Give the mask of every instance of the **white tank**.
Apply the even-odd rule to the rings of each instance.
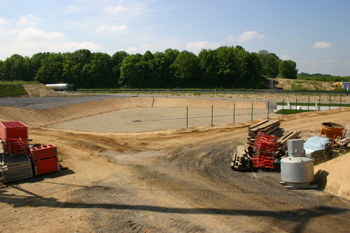
[[[304,156],[303,147],[303,143],[302,139],[287,140],[288,152],[289,156],[284,158],[280,160],[281,166],[281,180],[285,182],[287,185],[294,186],[309,186],[314,179],[314,175],[313,162],[312,158],[306,157]]]

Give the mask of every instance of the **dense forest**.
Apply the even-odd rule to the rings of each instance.
[[[29,58],[16,54],[0,62],[0,80],[5,81],[21,80],[26,81],[37,81],[45,84],[50,83],[69,83],[74,84],[79,88],[116,88],[120,87],[131,88],[173,88],[177,87],[188,88],[260,88],[264,86],[266,78],[280,76],[284,78],[297,78],[296,62],[290,60],[286,61],[280,59],[274,54],[262,49],[257,53],[250,53],[240,46],[232,47],[223,46],[213,50],[204,49],[197,55],[188,51],[180,51],[173,49],[168,49],[163,52],[152,53],[148,51],[143,54],[128,54],[124,51],[120,51],[111,56],[105,53],[93,53],[85,49],[70,53],[38,53]]]

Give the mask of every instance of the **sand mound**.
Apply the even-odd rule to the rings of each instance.
[[[346,199],[350,200],[350,172],[349,168],[350,162],[350,153],[346,154],[329,161],[316,166],[314,169],[316,173],[315,177],[315,181],[320,184],[323,189],[327,192]]]
[[[54,96],[58,96],[58,93],[42,84],[23,84],[23,88],[25,89],[28,94],[28,96],[33,97],[41,97]]]

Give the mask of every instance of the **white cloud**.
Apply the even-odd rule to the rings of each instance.
[[[338,61],[334,59],[326,59],[328,60],[324,60],[323,63],[330,64],[337,63]]]
[[[24,26],[34,26],[41,21],[41,19],[34,16],[30,14],[28,15],[22,15],[19,20],[18,19],[17,25]]]
[[[115,26],[115,25],[113,26],[103,25],[97,28],[96,31],[99,32],[119,32],[127,30],[128,28],[127,26],[123,24],[124,25]]]
[[[20,31],[18,35],[18,38],[22,40],[41,41],[45,41],[56,40],[65,38],[65,37],[62,33],[58,32],[46,32],[42,30],[36,29],[38,28],[28,27],[30,28],[26,28]]]
[[[313,48],[318,49],[324,49],[333,47],[333,44],[329,42],[316,42],[313,47]]]
[[[131,54],[135,53],[139,51],[139,48],[134,46],[132,46],[125,50],[127,53]]]
[[[2,43],[0,51],[0,59],[4,60],[7,57],[9,57],[14,54],[20,54],[23,56],[31,56],[36,53],[41,52],[73,52],[79,49],[88,49],[95,52],[103,50],[103,48],[101,45],[90,42],[83,42],[69,41],[63,33],[59,32],[49,32],[35,28],[30,27],[20,30],[12,30],[6,32],[7,40],[5,43]],[[2,37],[5,32],[0,30],[0,34]]]
[[[98,52],[102,50],[103,48],[101,45],[90,42],[81,42],[83,43],[75,42],[70,42],[66,43],[58,44],[57,51],[62,52],[60,51],[73,52],[80,49],[87,49],[93,52]]]
[[[0,18],[0,26],[3,25],[7,24],[7,20],[1,17]]]
[[[207,41],[198,41],[196,42],[191,42],[186,44],[186,49],[192,51],[196,53],[200,52],[203,49],[214,49],[220,46],[219,45],[218,43],[210,43]]]
[[[284,55],[280,57],[282,60],[290,60],[291,58],[291,56],[287,54],[288,55]]]
[[[14,29],[10,30],[0,30],[0,39],[2,39],[13,35],[17,35],[19,31],[20,30]]]
[[[264,35],[259,33],[256,31],[246,31],[238,37],[236,38],[231,35],[228,36],[228,41],[235,42],[239,43],[249,41],[249,40],[262,39],[265,37]]]
[[[120,5],[121,6],[109,6],[105,7],[105,12],[112,14],[119,14],[121,12],[126,11],[126,8]]]

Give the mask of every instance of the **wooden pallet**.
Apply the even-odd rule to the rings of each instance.
[[[16,181],[33,177],[33,173],[31,161],[30,160],[26,154],[16,154],[18,155],[14,155],[10,156],[11,155],[0,156],[0,163],[7,167],[7,169],[1,173],[3,179],[3,183],[6,183]]]

